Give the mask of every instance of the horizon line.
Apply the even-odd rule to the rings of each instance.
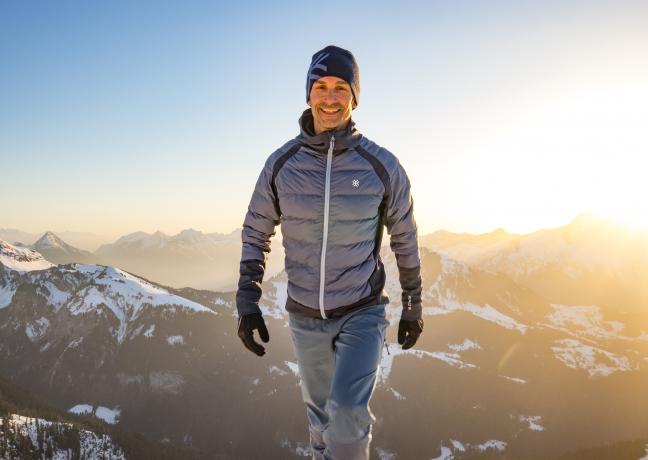
[[[564,224],[556,226],[541,227],[528,232],[513,232],[506,230],[504,226],[497,227],[489,231],[478,232],[450,230],[446,228],[439,228],[435,230],[423,233],[419,233],[419,238],[439,232],[445,232],[463,235],[484,235],[497,232],[503,232],[509,235],[528,235],[540,231],[558,228],[569,225],[579,220],[587,219],[625,227],[627,227],[617,222],[612,218],[604,216],[591,212],[583,212],[578,214],[568,222]],[[199,230],[193,227],[188,227],[173,233],[168,233],[158,229],[152,232],[148,232],[143,230],[136,230],[119,234],[115,239],[119,239],[131,235],[142,233],[150,236],[160,233],[165,236],[173,237],[177,236],[186,231],[194,231],[204,235],[218,234],[219,235],[230,235],[242,229],[241,225],[228,232],[218,231],[207,231]],[[50,232],[56,235],[67,233],[73,233],[106,238],[115,238],[115,236],[95,233],[91,231],[83,231],[66,229],[61,231],[48,229],[40,232],[33,232],[27,231],[14,227],[1,227],[0,231],[13,231],[35,235],[40,235],[39,238]],[[276,234],[273,239],[281,235],[281,229],[278,225],[276,228]],[[647,232],[648,229],[641,229]]]

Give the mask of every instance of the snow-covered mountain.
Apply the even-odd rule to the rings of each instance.
[[[508,233],[503,229],[497,229],[491,232],[483,234],[455,233],[444,230],[439,230],[433,233],[421,236],[419,240],[420,245],[431,249],[442,254],[447,255],[457,260],[471,264],[477,265],[482,254],[486,252],[492,253],[496,253],[508,247],[509,242],[520,237],[521,235]]]
[[[55,265],[48,261],[39,253],[28,248],[20,247],[12,245],[4,241],[0,240],[0,262],[4,267],[17,272],[23,272],[35,270],[44,270]]]
[[[237,324],[232,293],[221,294],[184,288],[183,293],[136,276],[117,268],[93,264],[64,264],[47,268],[17,266],[13,258],[22,259],[25,251],[3,242],[4,254],[0,268],[0,373],[46,398],[63,410],[79,413],[89,408],[96,417],[110,419],[124,429],[142,432],[157,440],[206,450],[209,458],[258,458],[264,450],[274,458],[285,458],[288,447],[272,441],[277,434],[265,425],[248,426],[249,433],[261,442],[248,447],[245,439],[236,440],[244,417],[254,420],[256,416],[253,407],[240,408],[235,402],[249,397],[246,388],[251,376],[264,377],[258,389],[273,394],[269,407],[280,417],[291,418],[283,404],[299,412],[297,401],[286,405],[286,397],[296,399],[300,396],[292,391],[295,383],[291,378],[285,392],[277,392],[276,377],[285,380],[286,375],[276,374],[288,356],[287,337],[275,337],[272,345],[280,357],[264,361],[266,371],[259,372],[258,363],[243,359],[247,352],[234,332]],[[28,251],[30,259],[39,260],[32,251]]]
[[[126,460],[126,456],[123,450],[107,435],[99,435],[91,431],[80,429],[75,429],[73,424],[10,413],[5,416],[0,416],[0,424],[5,427],[5,431],[0,437],[0,451],[3,459],[48,458],[62,459],[69,458],[82,458],[86,459],[99,458],[107,460]],[[70,437],[79,443],[70,447]]]
[[[113,243],[101,246],[95,253],[105,264],[122,268],[170,286],[179,287],[189,286],[199,289],[209,289],[230,290],[235,288],[238,281],[241,252],[241,230],[238,229],[228,234],[213,233],[208,234],[192,229],[186,229],[175,235],[167,235],[159,231],[152,234],[137,232],[121,237]],[[268,277],[278,273],[283,267],[283,247],[276,237],[273,241],[267,268]]]
[[[641,390],[648,375],[648,327],[598,306],[553,302],[503,273],[482,270],[425,248],[421,249],[425,330],[414,350],[402,350],[395,339],[400,311],[400,291],[395,260],[388,248],[383,249],[390,305],[387,347],[383,350],[378,384],[371,405],[377,419],[371,453],[378,458],[526,458],[532,455],[554,456],[578,449],[616,443],[629,439],[646,439],[648,398]],[[14,380],[47,397],[66,410],[97,409],[116,415],[116,425],[146,433],[152,438],[245,458],[303,458],[309,456],[305,412],[299,387],[299,373],[287,324],[285,272],[265,279],[261,304],[271,338],[261,359],[245,349],[236,335],[235,292],[218,293],[190,288],[174,289],[137,277],[121,269],[97,265],[69,264],[43,270],[19,272],[0,265],[0,291],[4,292],[4,308],[0,308],[0,369],[10,369]]]
[[[77,248],[68,244],[59,237],[53,231],[47,231],[34,243],[29,247],[41,254],[49,261],[55,264],[63,264],[76,262],[79,263],[99,263],[99,258],[90,252]]]
[[[148,458],[160,458],[175,460],[201,459],[205,458],[200,452],[185,448],[179,449],[172,446],[147,439],[138,433],[130,433],[112,425],[99,422],[100,407],[96,412],[98,418],[94,420],[87,415],[79,412],[62,412],[26,389],[0,377],[0,458],[5,460],[42,459],[79,459],[132,460]]]
[[[421,238],[422,244],[432,250],[481,270],[502,273],[555,303],[582,304],[597,304],[606,309],[640,312],[648,308],[648,291],[643,287],[648,276],[648,233],[627,230],[609,221],[584,214],[579,216],[567,226],[541,230],[525,235],[513,235],[498,231],[483,235],[453,234],[446,232],[438,232]]]
[[[75,247],[91,252],[97,249],[100,245],[110,241],[109,237],[103,236],[88,232],[79,232],[78,231],[53,231],[56,235],[69,244]],[[15,245],[20,244],[28,246],[36,242],[46,232],[33,233],[11,228],[0,228],[0,239]]]

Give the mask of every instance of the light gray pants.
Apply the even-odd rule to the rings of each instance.
[[[372,438],[372,428],[375,418],[368,405],[376,385],[378,368],[381,360],[386,331],[389,321],[385,318],[385,305],[373,305],[355,310],[340,318],[328,319],[310,318],[289,312],[289,324],[300,373],[302,396],[306,406],[313,460],[369,460],[369,444]]]

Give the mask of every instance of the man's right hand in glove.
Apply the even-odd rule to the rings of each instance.
[[[257,328],[260,337],[264,343],[269,342],[269,334],[264,320],[261,313],[252,313],[239,317],[238,331],[238,335],[241,339],[245,347],[257,355],[262,357],[265,353],[265,347],[254,341],[253,332]]]

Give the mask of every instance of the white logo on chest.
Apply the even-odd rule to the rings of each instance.
[[[360,184],[359,180],[357,179],[353,179],[352,181],[352,185],[354,188],[358,188]]]

